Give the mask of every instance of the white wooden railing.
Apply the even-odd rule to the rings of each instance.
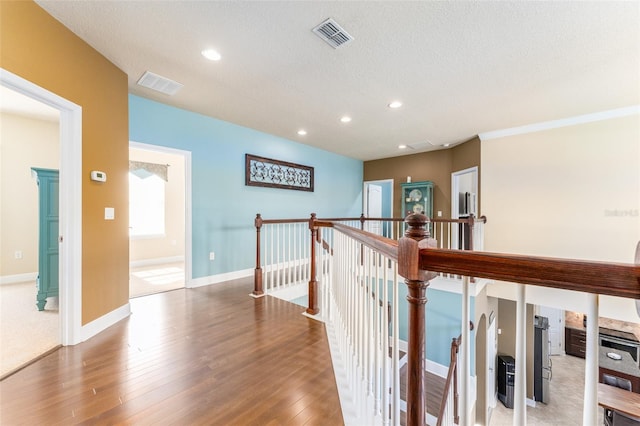
[[[265,220],[258,214],[256,218],[257,238],[257,265],[260,265],[260,278],[262,285],[262,294],[278,292],[310,282],[311,235],[309,225],[310,219],[287,219]],[[454,249],[463,248],[468,250],[483,251],[485,217],[478,218],[472,217],[464,219],[433,219],[429,226],[431,236],[438,242],[438,249]],[[389,238],[397,240],[403,235],[405,225],[402,219],[384,218],[361,218],[321,219],[342,224],[358,229],[380,232],[377,234],[382,236],[382,230],[386,228]],[[320,246],[315,256],[328,256],[332,246],[329,241],[333,232],[330,228],[322,228],[320,234]],[[462,277],[441,273],[441,276],[458,278]],[[330,257],[325,257],[326,262],[330,261]],[[316,220],[312,214],[312,219]]]
[[[380,424],[400,425],[401,400],[399,354],[398,279],[396,262],[337,231],[334,235],[334,253],[333,272],[329,278],[328,322],[336,337],[336,351],[343,361],[347,378],[346,384],[354,402],[354,423],[371,425]]]
[[[263,220],[259,214],[256,218],[257,238],[257,257],[256,282],[261,281],[263,292],[254,291],[255,296],[270,293],[286,299],[290,288],[303,289],[309,282],[310,296],[313,283],[316,300],[309,299],[307,312],[326,322],[328,331],[334,332],[333,354],[344,359],[344,371],[348,378],[343,385],[354,402],[351,412],[358,423],[398,425],[405,405],[401,398],[400,379],[400,352],[398,306],[398,268],[395,260],[350,238],[332,227],[317,227],[318,220],[312,214],[310,219],[278,220]],[[464,248],[481,245],[483,219],[472,218],[459,220],[442,219],[429,225],[429,229],[439,237],[437,248],[463,247],[460,241],[466,241]],[[357,219],[322,219],[328,223],[345,225],[355,229],[392,231],[395,242],[404,231],[405,225],[401,219],[370,219],[361,217]],[[445,401],[449,410],[453,413],[453,403]],[[463,233],[473,231],[473,237],[467,238]]]

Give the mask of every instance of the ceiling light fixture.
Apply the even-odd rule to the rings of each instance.
[[[217,61],[221,59],[221,57],[220,53],[213,49],[206,49],[201,52],[201,54],[207,59],[213,61]]]
[[[407,145],[403,144],[397,146],[399,147],[397,148],[402,149],[406,149],[407,147]]]
[[[387,105],[389,106],[387,107],[394,109],[400,108],[402,106],[402,102],[398,101],[393,101]]]
[[[303,136],[307,134],[307,131],[303,129],[299,129],[301,130],[298,130],[297,134],[301,136]]]
[[[344,116],[340,118],[340,121],[343,123],[348,123],[352,121],[351,117],[347,116]]]
[[[446,143],[442,146],[447,147],[451,146],[450,145],[449,143]]]

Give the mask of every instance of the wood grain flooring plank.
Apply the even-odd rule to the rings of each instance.
[[[249,297],[253,282],[248,279],[194,289],[182,289],[131,300],[132,315],[89,340],[73,347],[64,347],[0,382],[0,425],[62,424],[208,425],[287,424],[342,424],[342,417],[324,325],[301,315],[305,308],[268,296],[257,299]]]

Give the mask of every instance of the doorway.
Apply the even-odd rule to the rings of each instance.
[[[473,167],[452,173],[451,198],[451,215],[452,219],[465,218],[472,214],[477,216],[478,208],[478,167]],[[463,245],[459,227],[452,227],[452,249],[464,248]]]
[[[82,260],[81,243],[82,239],[81,220],[81,181],[82,167],[81,154],[82,134],[81,107],[70,102],[4,69],[0,69],[0,86],[17,94],[34,108],[46,106],[49,111],[57,115],[58,128],[57,133],[58,146],[55,150],[60,172],[60,189],[59,196],[60,218],[58,234],[65,244],[59,242],[58,280],[60,284],[58,302],[58,316],[54,321],[56,344],[71,345],[81,342],[81,266]],[[13,258],[24,259],[25,251],[17,249],[12,252]],[[30,271],[27,275],[37,275],[37,271]],[[19,279],[21,274],[17,273],[11,278]],[[9,99],[2,95],[3,103]],[[7,159],[3,152],[3,162]],[[11,220],[6,215],[5,219]],[[2,277],[5,282],[7,277]],[[3,244],[5,238],[3,232]]]
[[[538,306],[538,315],[548,318],[549,326],[548,333],[550,349],[549,354],[552,355],[564,355],[565,351],[564,350],[564,310],[543,306]]]
[[[189,248],[191,239],[186,230],[190,220],[187,207],[190,182],[190,156],[189,152],[141,143],[130,142],[129,156],[130,160],[129,178],[130,182],[130,298],[188,287],[188,279],[190,275]]]
[[[393,217],[393,179],[386,180],[366,181],[363,187],[363,212],[365,217],[378,218],[389,218]],[[393,227],[391,223],[387,222],[367,222],[366,230],[370,232],[390,238],[393,238]]]

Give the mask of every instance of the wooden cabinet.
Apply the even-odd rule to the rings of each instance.
[[[58,246],[59,226],[58,200],[59,192],[59,170],[32,168],[32,173],[36,177],[38,186],[39,235],[37,293],[36,301],[38,310],[43,311],[47,297],[58,297],[59,250]]]
[[[565,351],[567,355],[571,355],[583,358],[585,358],[586,348],[586,332],[582,330],[565,327]]]
[[[429,181],[421,181],[423,182],[401,183],[402,193],[402,205],[401,207],[402,217],[406,217],[408,214],[415,213],[425,214],[428,218],[433,218],[433,182]]]

